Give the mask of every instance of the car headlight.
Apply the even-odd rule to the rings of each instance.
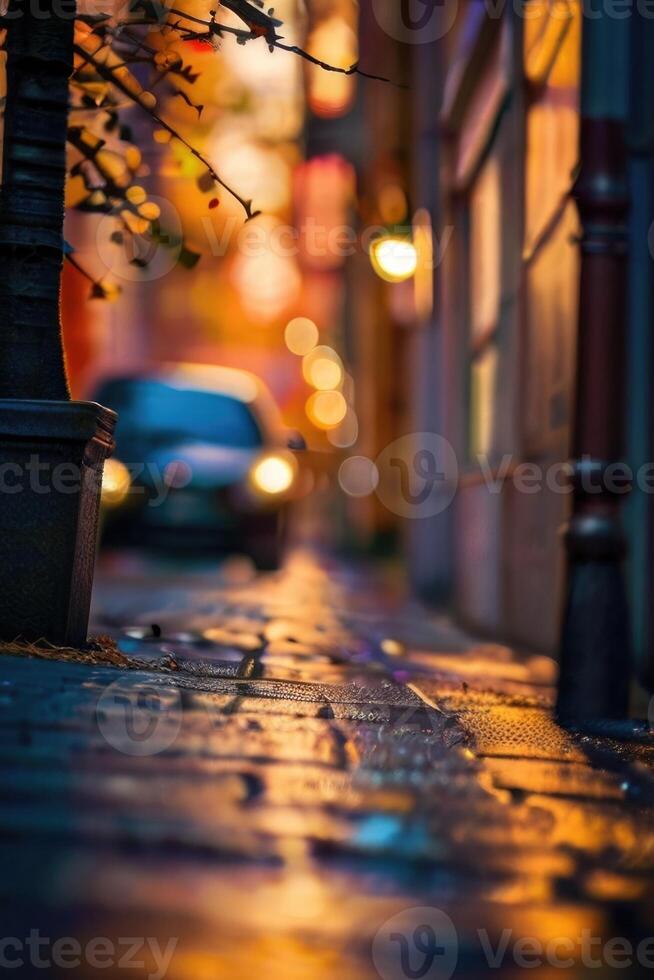
[[[102,505],[109,507],[117,507],[127,495],[131,484],[131,477],[128,468],[118,459],[109,458],[104,465],[101,493]]]
[[[290,490],[296,480],[297,464],[292,454],[272,453],[259,458],[253,465],[250,472],[250,481],[255,490],[261,494],[275,496],[283,494]]]

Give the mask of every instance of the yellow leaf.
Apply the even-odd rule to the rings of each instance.
[[[136,235],[141,235],[148,231],[150,226],[149,221],[127,210],[122,210],[121,216],[129,230]]]
[[[66,186],[65,204],[69,209],[77,206],[88,197],[89,193],[82,176],[77,175],[68,179]]]
[[[121,295],[121,290],[119,286],[114,283],[108,282],[103,282],[98,285],[101,292],[101,297],[106,300],[111,301],[115,301]]]
[[[146,200],[147,195],[143,187],[136,185],[134,185],[127,189],[126,196],[128,201],[135,205],[143,204]]]
[[[158,205],[151,201],[147,201],[138,207],[138,214],[148,221],[155,221],[160,215],[160,209]]]
[[[99,169],[103,175],[121,186],[125,186],[130,177],[125,158],[119,154],[111,150],[101,149],[97,153],[95,158]]]
[[[135,146],[129,146],[125,153],[125,161],[130,170],[134,172],[138,169],[141,163],[142,157],[140,150]]]

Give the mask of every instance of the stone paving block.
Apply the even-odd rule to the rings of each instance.
[[[529,793],[547,794],[557,796],[568,796],[595,799],[616,800],[625,799],[624,777],[614,773],[596,771],[581,763],[573,762],[562,764],[553,761],[528,758],[515,759],[487,758],[484,765],[498,787]]]

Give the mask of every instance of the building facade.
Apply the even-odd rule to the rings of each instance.
[[[583,4],[531,0],[521,5],[495,5],[470,0],[455,7],[456,15],[438,37],[397,35],[394,43],[410,68],[412,97],[401,109],[411,116],[410,153],[395,153],[403,170],[415,238],[427,219],[433,261],[432,302],[421,304],[416,273],[413,316],[392,320],[409,398],[396,415],[388,438],[408,432],[437,432],[453,446],[458,464],[458,488],[450,505],[434,517],[394,522],[415,587],[428,597],[448,601],[460,618],[486,634],[550,653],[557,649],[565,570],[559,530],[569,516],[571,501],[564,465],[571,455],[580,285],[580,221],[573,190],[579,164],[580,98],[584,89],[627,124],[629,159],[628,301],[624,317],[624,344],[628,353],[626,451],[633,473],[652,460],[652,400],[650,370],[652,307],[652,171],[651,76],[652,24],[633,8],[628,25],[617,21],[613,28],[628,35],[630,70],[607,48],[605,61],[589,66],[582,82]],[[642,674],[646,674],[651,642],[652,556],[651,495],[636,484],[624,509],[629,540],[628,577],[636,651]],[[386,309],[397,310],[397,286],[389,286]],[[364,6],[362,35],[370,28],[369,14],[376,4]],[[369,154],[362,181],[375,169],[375,154]],[[370,40],[370,64],[377,44]]]

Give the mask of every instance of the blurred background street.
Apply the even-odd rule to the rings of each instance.
[[[309,56],[349,75],[329,70],[256,38],[241,45],[233,34],[208,38],[191,18],[188,32],[151,30],[146,43],[156,54],[154,76],[137,62],[133,85],[154,100],[170,126],[210,159],[227,183],[260,213],[246,223],[240,201],[208,180],[205,166],[184,143],[133,106],[121,131],[101,111],[102,161],[72,146],[66,236],[72,251],[64,272],[63,327],[73,396],[100,399],[119,410],[116,460],[127,465],[136,488],[147,464],[175,486],[189,470],[205,488],[231,481],[218,454],[226,415],[187,402],[182,429],[170,429],[174,403],[154,383],[235,395],[224,369],[247,371],[236,398],[247,405],[251,384],[264,387],[279,419],[274,440],[267,421],[251,449],[278,450],[293,432],[308,445],[285,496],[302,501],[304,513],[328,515],[324,533],[331,548],[399,557],[414,593],[447,606],[472,629],[555,655],[566,579],[558,528],[571,516],[566,467],[572,448],[577,365],[581,222],[575,200],[584,98],[594,115],[614,121],[597,145],[615,149],[599,186],[622,186],[638,205],[619,215],[611,234],[627,241],[630,261],[617,344],[605,340],[590,418],[624,433],[624,458],[639,481],[623,505],[628,550],[627,581],[637,673],[650,677],[652,578],[650,328],[653,306],[650,244],[653,158],[649,107],[654,100],[648,69],[652,19],[639,15],[607,20],[607,41],[581,81],[583,5],[573,0],[490,6],[478,0],[430,5],[348,0],[281,1],[274,10],[286,45],[301,44]],[[126,206],[94,189],[107,168],[128,198]],[[186,0],[174,16],[207,17],[200,0]],[[88,104],[74,100],[73,125],[91,125]],[[184,529],[190,506],[182,500],[169,504]],[[621,268],[597,276],[609,290],[621,280]],[[125,385],[144,382],[129,414]],[[226,8],[221,19],[233,31],[243,22]],[[605,167],[599,153],[588,151],[588,166]],[[200,415],[215,416],[215,426],[198,428]],[[142,511],[149,525],[166,507]],[[597,285],[597,309],[609,311]],[[165,465],[182,462],[177,478]],[[135,416],[149,431],[134,432]],[[106,84],[91,91],[106,99]]]
[[[488,973],[506,977],[645,977],[654,969],[654,591],[653,422],[654,18],[642,12],[595,17],[580,0],[529,0],[508,4],[466,0],[277,0],[273,14],[244,0],[137,3],[98,19],[92,0],[82,0],[77,21],[70,107],[62,319],[71,395],[118,412],[114,449],[102,475],[98,555],[88,647],[6,630],[0,661],[0,969],[27,976],[138,977],[177,980],[474,980]],[[32,486],[41,517],[32,528],[15,497],[14,520],[28,525],[30,553],[15,560],[12,607],[37,571],[52,584],[47,500]],[[68,563],[90,583],[90,556]],[[623,486],[604,485],[624,460]],[[104,415],[105,452],[111,439],[110,412]],[[62,552],[74,546],[57,525]],[[15,493],[2,468],[1,493]]]

